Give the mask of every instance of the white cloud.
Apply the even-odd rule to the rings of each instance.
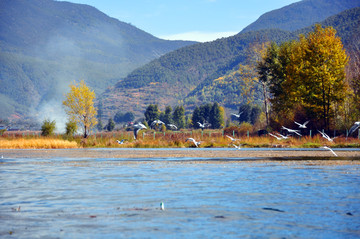
[[[206,42],[215,40],[220,38],[227,37],[237,34],[239,32],[209,32],[191,31],[193,32],[188,32],[170,35],[167,35],[159,36],[160,38],[168,40],[186,40],[202,42]]]

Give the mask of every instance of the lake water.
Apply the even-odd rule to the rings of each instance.
[[[360,165],[322,166],[301,164],[263,163],[253,163],[205,161],[198,163],[189,158],[182,160],[167,159],[139,160],[113,159],[74,159],[64,158],[42,159],[9,159],[3,158],[0,165],[0,238],[7,238],[360,238]],[[159,210],[161,201],[165,206],[165,210]]]

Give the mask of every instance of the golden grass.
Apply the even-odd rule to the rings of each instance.
[[[318,148],[326,145],[335,148],[351,147],[356,148],[360,148],[360,139],[340,137],[336,138],[333,143],[326,140],[319,135],[312,137],[307,136],[303,137],[291,137],[285,140],[278,140],[270,136],[248,136],[244,134],[240,136],[235,136],[236,140],[234,143],[225,135],[234,136],[219,130],[206,130],[203,132],[200,130],[172,132],[173,131],[159,132],[152,130],[142,130],[139,134],[137,140],[134,140],[132,131],[101,132],[84,139],[80,136],[66,140],[67,136],[40,137],[42,136],[23,136],[19,135],[15,137],[0,137],[0,148],[15,149],[43,149],[78,148],[78,147],[91,148],[182,148],[195,147],[192,142],[186,142],[186,139],[191,137],[201,142],[200,148],[233,148],[233,144],[237,145],[241,144],[241,147],[254,148],[264,147],[272,148],[276,147],[283,148]],[[126,139],[125,144],[119,145],[116,140]]]
[[[61,149],[78,148],[78,144],[74,141],[70,141],[66,140],[49,138],[38,138],[28,139],[20,138],[16,138],[14,139],[1,139],[0,142],[0,148],[5,149]]]
[[[202,130],[175,132],[156,132],[149,130],[140,133],[137,140],[133,139],[132,132],[112,133],[103,133],[101,137],[99,135],[90,137],[86,139],[76,139],[82,147],[90,147],[107,148],[111,147],[124,148],[176,148],[195,147],[192,142],[186,142],[186,139],[191,137],[198,141],[202,141],[200,147],[205,148],[221,148],[234,147],[233,144],[237,145],[241,144],[241,147],[256,148],[260,147],[301,148],[318,148],[325,145],[333,147],[360,147],[360,140],[355,138],[348,138],[348,139],[340,137],[335,139],[333,143],[330,142],[318,135],[311,137],[307,136],[303,137],[291,137],[285,140],[278,140],[270,136],[264,136],[260,137],[256,136],[250,136],[244,135],[240,137],[234,137],[238,139],[234,143],[224,134],[218,130],[200,132]],[[119,145],[116,140],[126,139],[125,144]]]

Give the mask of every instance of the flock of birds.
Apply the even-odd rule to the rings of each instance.
[[[285,135],[278,133],[273,134],[269,132],[269,135],[279,140],[288,139],[293,134],[297,134],[295,135],[301,136],[300,129],[306,129],[309,121],[303,123],[299,123],[295,121],[294,122],[298,127],[299,129],[292,129],[288,128],[284,126],[281,127],[282,129],[287,131],[289,134]],[[148,129],[145,125],[141,123],[136,123],[138,124],[133,125],[134,138],[136,141],[139,131],[143,129]],[[352,135],[356,130],[360,128],[360,121],[353,124],[349,131],[348,135]],[[324,132],[317,130],[322,136],[324,138],[330,142],[334,142],[335,137],[332,138]],[[198,141],[190,137],[185,140],[185,142],[192,142],[198,148],[202,141]],[[151,127],[153,128],[160,125],[165,125],[165,123],[160,120],[155,120],[151,123]],[[237,145],[235,143],[236,139],[230,136],[226,135],[231,141],[233,146],[237,149],[241,149],[241,144]],[[208,123],[203,123],[197,122],[198,126],[202,129],[209,127],[211,125]],[[327,146],[321,147],[329,151],[336,156],[338,156],[331,148]],[[167,127],[172,130],[177,130],[176,125],[172,124],[167,124]],[[240,114],[230,114],[239,119],[243,112],[238,113]],[[118,144],[124,144],[125,139],[120,140],[116,140]]]
[[[301,136],[300,131],[300,130],[289,129],[289,128],[282,126],[282,129],[287,131],[289,134],[285,136],[278,133],[276,133],[276,135],[270,133],[268,134],[279,140],[286,139],[291,136],[291,134],[295,134]],[[356,130],[360,128],[360,121],[356,122],[355,122],[349,131],[348,136],[353,134]],[[324,138],[330,142],[334,143],[333,142],[335,141],[333,141],[336,137],[331,138],[331,137],[324,132],[318,130],[318,131],[322,136]],[[308,121],[307,121],[302,124],[295,121],[294,122],[297,126],[298,124],[299,129],[304,129],[308,128],[305,126],[310,122]],[[323,146],[322,148],[323,148],[330,151],[333,155],[337,157],[338,156],[331,148],[327,146]]]

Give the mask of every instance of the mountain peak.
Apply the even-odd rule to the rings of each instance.
[[[284,7],[266,13],[262,15],[253,23],[248,26],[242,30],[242,33],[250,31],[265,29],[270,29],[274,28],[290,31],[296,30],[312,25],[313,23],[322,21],[331,16],[348,9],[360,6],[360,0],[302,0],[302,1],[294,3]]]

